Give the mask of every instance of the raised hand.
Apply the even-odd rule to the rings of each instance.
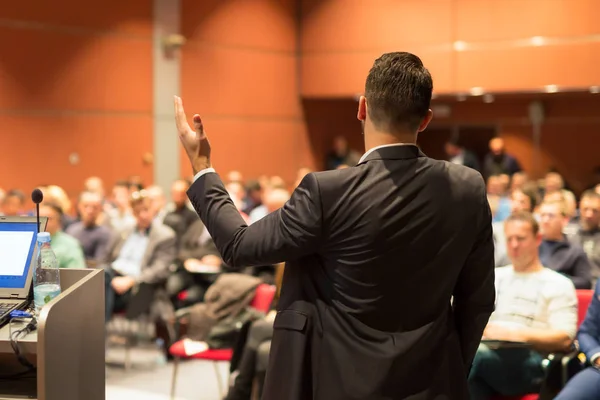
[[[194,129],[191,128],[187,120],[181,98],[174,96],[175,116],[175,120],[179,137],[193,168],[194,174],[204,169],[211,167],[210,158],[211,151],[210,144],[204,130],[200,116],[196,113],[193,117],[193,121]]]

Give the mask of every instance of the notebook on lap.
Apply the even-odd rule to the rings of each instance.
[[[35,217],[0,217],[0,327],[8,321],[10,312],[17,309],[23,309],[27,307],[31,299],[30,294],[36,254],[37,235],[38,231],[37,221]],[[44,231],[48,219],[44,217],[40,219],[40,230]]]

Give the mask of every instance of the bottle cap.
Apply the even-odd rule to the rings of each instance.
[[[40,243],[48,243],[51,241],[51,237],[49,233],[47,232],[39,232],[37,236],[37,241]]]

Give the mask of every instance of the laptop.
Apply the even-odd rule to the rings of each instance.
[[[38,227],[36,217],[0,217],[0,327],[8,321],[11,311],[25,309],[30,304],[31,298],[32,277],[36,260],[36,251]],[[47,223],[47,217],[40,217],[40,231],[44,231]]]

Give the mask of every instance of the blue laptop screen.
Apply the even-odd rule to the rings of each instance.
[[[34,254],[37,235],[37,225],[35,222],[19,223],[8,222],[6,223],[0,223],[0,288],[24,288],[26,284],[27,276]]]

